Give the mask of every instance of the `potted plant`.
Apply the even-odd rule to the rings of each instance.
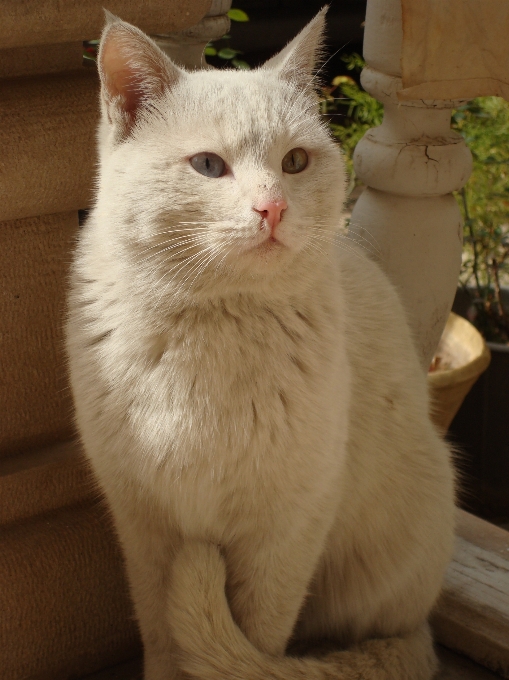
[[[458,196],[465,222],[463,265],[454,309],[472,322],[486,339],[492,358],[490,367],[471,391],[451,426],[450,434],[464,452],[461,464],[465,472],[466,492],[463,500],[466,506],[485,517],[506,520],[509,516],[509,359],[509,225],[509,102],[493,97],[475,99],[455,112],[453,118],[456,128],[464,135],[473,155],[474,167],[471,179]]]

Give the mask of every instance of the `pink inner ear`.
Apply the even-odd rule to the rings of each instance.
[[[132,113],[138,108],[141,98],[141,84],[134,71],[126,62],[125,54],[115,38],[111,37],[107,42],[102,52],[101,64],[103,73],[105,77],[105,84],[109,94],[113,98],[120,95],[124,101],[122,107],[127,113]]]
[[[106,28],[103,34],[99,56],[99,68],[102,84],[103,99],[106,106],[106,113],[110,122],[117,121],[124,135],[129,133],[137,119],[138,111],[145,102],[154,101],[163,95],[166,89],[174,86],[182,72],[176,67],[171,62],[148,37],[136,28],[119,20]]]

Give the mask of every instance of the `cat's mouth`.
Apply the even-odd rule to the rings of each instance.
[[[278,251],[283,248],[288,247],[281,241],[274,236],[270,236],[248,250],[252,252],[265,255],[266,254]]]

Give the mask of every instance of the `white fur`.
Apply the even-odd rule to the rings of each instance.
[[[254,72],[181,72],[136,28],[115,20],[105,29],[99,60],[102,83],[101,161],[97,201],[77,246],[69,305],[68,347],[77,421],[86,451],[108,499],[123,547],[144,645],[146,680],[177,678],[181,669],[199,678],[316,678],[429,680],[436,666],[425,621],[438,593],[451,550],[453,525],[453,482],[448,449],[429,422],[426,386],[398,297],[383,273],[353,243],[336,238],[345,188],[341,154],[319,120],[309,81],[323,22],[322,12],[282,54]],[[266,226],[252,207],[260,201],[283,199],[289,203],[277,232],[282,245],[269,246]],[[323,659],[283,657],[291,637],[295,645],[326,638],[345,649]],[[228,174],[214,179],[198,174],[188,160],[201,151],[215,152],[227,162]],[[303,172],[290,176],[281,171],[281,158],[293,147],[305,148],[311,161]]]

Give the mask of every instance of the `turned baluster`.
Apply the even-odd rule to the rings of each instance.
[[[204,55],[204,49],[208,42],[219,39],[229,31],[230,23],[227,13],[231,5],[231,0],[212,0],[211,6],[207,14],[199,23],[184,31],[168,34],[161,34],[152,36],[155,41],[164,52],[176,63],[189,69],[211,68],[207,65]]]
[[[402,89],[401,74],[402,19],[400,0],[368,0],[365,29],[364,52],[366,66],[361,75],[362,86],[384,105],[384,117],[381,125],[368,131],[358,144],[353,157],[356,174],[367,187],[356,203],[351,218],[350,233],[368,248],[384,269],[398,290],[406,310],[423,366],[427,370],[438,343],[454,298],[461,261],[462,243],[462,217],[452,192],[461,188],[470,176],[472,163],[470,153],[461,136],[450,129],[450,110],[461,102],[450,101],[397,101],[397,91]]]

